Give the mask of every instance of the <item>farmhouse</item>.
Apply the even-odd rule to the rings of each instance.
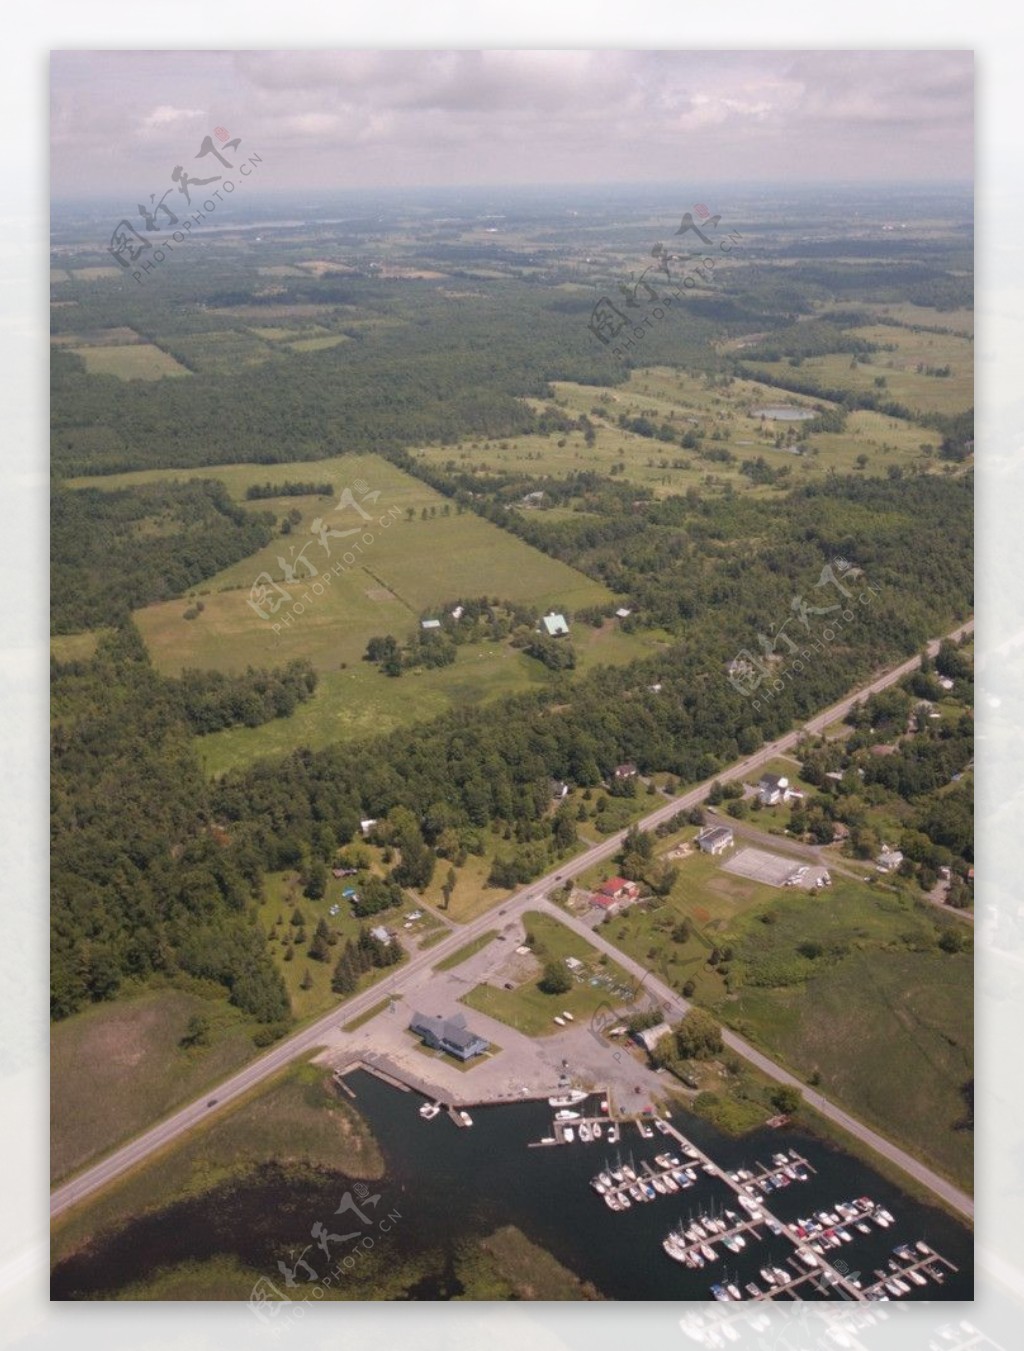
[[[887,845],[883,843],[881,851],[876,861],[876,870],[887,873],[897,870],[905,857],[901,851],[892,849]]]
[[[391,942],[391,936],[388,930],[384,925],[373,927],[370,931],[371,936],[379,941],[385,946],[390,946]]]
[[[758,789],[761,802],[765,805],[775,805],[785,802],[790,794],[788,778],[772,774],[765,774],[760,781]]]
[[[724,826],[717,826],[702,830],[695,840],[701,851],[714,855],[720,854],[734,845],[734,834],[732,829]]]
[[[553,612],[543,617],[542,621],[547,635],[553,637],[569,635],[569,627],[564,615]]]
[[[415,1013],[410,1023],[410,1030],[421,1037],[426,1046],[442,1050],[460,1060],[465,1061],[488,1050],[490,1043],[468,1029],[464,1016],[459,1013],[448,1019]]]
[[[637,1032],[634,1035],[636,1042],[643,1047],[648,1054],[652,1054],[662,1038],[671,1032],[671,1028],[667,1022],[662,1021],[654,1026]]]

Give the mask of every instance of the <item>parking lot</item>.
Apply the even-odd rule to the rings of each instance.
[[[771,853],[757,848],[744,847],[722,865],[724,870],[770,886],[782,887],[787,885],[809,889],[828,884],[828,869],[823,865]]]

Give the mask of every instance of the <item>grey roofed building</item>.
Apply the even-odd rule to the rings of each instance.
[[[410,1030],[420,1036],[427,1045],[444,1051],[464,1061],[489,1049],[489,1043],[469,1029],[462,1013],[449,1018],[421,1014],[416,1012],[409,1025]]]
[[[734,842],[734,832],[730,827],[718,826],[703,830],[696,838],[696,842],[701,851],[715,855],[732,846]]]
[[[569,634],[569,629],[568,624],[564,616],[553,612],[544,616],[542,622],[546,631],[549,636],[565,636]]]
[[[653,1054],[660,1040],[673,1030],[667,1022],[662,1021],[653,1027],[641,1030],[635,1034],[635,1040],[644,1047],[648,1054]]]

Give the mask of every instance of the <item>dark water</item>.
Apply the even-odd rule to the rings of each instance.
[[[638,1163],[673,1145],[658,1134],[645,1141],[632,1125],[624,1127],[621,1145],[609,1150],[603,1142],[531,1149],[527,1144],[550,1132],[552,1112],[544,1103],[523,1103],[473,1109],[474,1128],[458,1129],[443,1115],[428,1123],[418,1116],[419,1099],[360,1072],[348,1080],[386,1159],[386,1177],[372,1187],[382,1198],[378,1207],[401,1214],[381,1246],[398,1260],[429,1249],[446,1255],[442,1275],[429,1275],[406,1293],[410,1299],[444,1299],[460,1292],[450,1257],[459,1241],[511,1223],[610,1299],[708,1301],[710,1284],[728,1274],[742,1287],[767,1262],[783,1266],[793,1246],[765,1231],[765,1239],[696,1273],[670,1260],[661,1249],[661,1238],[681,1219],[717,1204],[738,1209],[726,1185],[700,1172],[696,1187],[620,1213],[609,1211],[587,1182],[618,1150]],[[311,1219],[331,1217],[348,1182],[338,1174],[291,1179],[268,1166],[257,1178],[140,1219],[54,1269],[52,1291],[54,1299],[102,1298],[166,1265],[228,1253],[276,1280],[276,1260],[283,1246],[308,1244]],[[845,1199],[867,1194],[892,1212],[897,1222],[886,1231],[875,1229],[830,1254],[869,1283],[897,1244],[922,1239],[960,1268],[940,1286],[931,1282],[903,1299],[962,1300],[973,1298],[972,1235],[942,1211],[916,1203],[854,1158],[802,1132],[765,1129],[734,1141],[696,1118],[678,1115],[674,1124],[728,1169],[769,1161],[775,1151],[795,1147],[818,1171],[811,1181],[771,1193],[770,1208],[784,1224]]]

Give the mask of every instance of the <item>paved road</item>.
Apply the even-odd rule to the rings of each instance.
[[[208,1096],[190,1103],[51,1192],[50,1214],[56,1216],[186,1134],[216,1111],[244,1095],[296,1059],[323,1045],[326,1032],[341,1023],[351,1021],[378,1003],[392,983],[391,977],[344,1003],[285,1040],[211,1090]],[[915,657],[877,677],[810,721],[717,775],[720,780],[745,778],[766,761],[794,746],[806,732],[818,733],[845,714],[859,700],[896,682],[919,664]],[[967,1214],[973,1214],[973,1202],[895,1146],[889,1144],[821,1096],[805,1090],[805,1097],[825,1115],[864,1139],[871,1139],[875,1147]],[[617,853],[627,832],[622,831],[595,845],[548,876],[534,882],[498,909],[509,917],[537,904],[558,881],[577,875]],[[460,928],[394,973],[393,981],[399,984],[412,975],[436,964],[494,925],[496,916],[493,909]],[[702,801],[710,787],[710,780],[665,803],[638,824],[647,830]],[[760,1052],[728,1033],[729,1046],[780,1082],[797,1082]],[[948,635],[956,638],[973,630],[973,619]],[[609,945],[609,949],[624,966],[628,959]],[[938,638],[929,644],[930,653],[938,651]],[[556,908],[555,913],[566,923],[567,916]],[[587,928],[587,937],[596,942],[596,936]]]

